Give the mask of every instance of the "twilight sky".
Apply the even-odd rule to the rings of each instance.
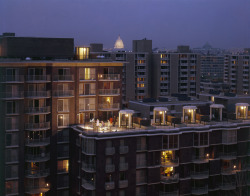
[[[89,45],[89,43],[103,43],[105,48],[111,48],[120,33],[126,48],[130,49],[132,40],[145,38],[153,40],[153,47],[172,49],[181,44],[189,45],[193,48],[202,46],[207,40],[213,47],[230,48],[239,48],[250,47],[250,0],[0,0],[0,33],[7,32],[15,32],[17,36],[54,37],[70,37],[75,38],[75,45]]]

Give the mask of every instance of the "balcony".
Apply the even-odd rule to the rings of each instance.
[[[27,178],[34,178],[47,177],[50,173],[50,169],[46,169],[42,170],[26,170],[25,173]]]
[[[192,187],[192,194],[195,195],[201,195],[208,194],[208,186],[207,185],[203,187]]]
[[[119,169],[120,171],[124,171],[128,170],[128,163],[120,163],[119,165]]]
[[[90,180],[82,179],[82,187],[88,190],[94,190],[95,188],[95,181],[94,180]]]
[[[53,76],[53,81],[62,82],[66,82],[70,81],[70,82],[74,80],[74,78],[73,74],[69,75],[57,75]]]
[[[195,179],[199,179],[208,178],[209,172],[210,171],[206,170],[204,171],[198,171],[200,172],[196,171],[191,171],[191,178]]]
[[[34,131],[37,130],[45,130],[50,129],[50,122],[43,122],[39,123],[26,123],[25,125],[25,129],[28,130]]]
[[[28,194],[39,194],[48,192],[50,189],[50,188],[49,184],[42,184],[40,185],[35,185],[29,186],[25,186],[25,192]]]
[[[236,166],[235,168],[231,167],[227,168],[221,168],[221,174],[224,175],[229,175],[236,174],[237,170],[236,171]]]
[[[50,137],[46,137],[48,138],[44,138],[34,139],[30,138],[26,139],[26,143],[25,141],[26,146],[36,147],[37,146],[45,146],[50,144]]]
[[[96,168],[94,164],[88,164],[84,162],[82,162],[82,170],[84,170],[86,172],[95,172],[96,170]]]
[[[105,169],[106,173],[114,172],[115,170],[115,165],[113,164],[110,164],[106,165]]]
[[[159,194],[159,196],[179,196],[179,191],[178,190],[176,191],[168,192],[164,191],[160,191]]]
[[[192,162],[197,163],[207,163],[209,160],[209,156],[203,155],[199,156],[193,156],[192,158]]]
[[[13,99],[23,99],[24,97],[24,92],[20,91],[16,91],[18,92],[5,92],[1,93],[1,98],[6,99],[12,100]]]
[[[25,92],[25,97],[28,98],[47,98],[51,97],[51,92],[49,91],[27,91],[29,92]]]
[[[80,81],[95,81],[96,79],[96,74],[90,74],[86,75],[80,75]]]
[[[179,174],[175,174],[171,176],[163,176],[162,174],[161,178],[161,182],[166,183],[177,183],[179,180]]]
[[[105,152],[106,155],[113,155],[115,152],[115,148],[113,147],[106,147]]]
[[[51,76],[49,75],[28,75],[26,78],[26,82],[31,83],[38,83],[42,82],[42,83],[46,82],[50,82],[51,80]]]
[[[177,159],[161,159],[161,165],[164,167],[169,167],[173,166],[174,167],[179,165],[179,158],[175,158]]]
[[[116,96],[120,95],[120,89],[99,89],[99,96]]]
[[[50,158],[50,153],[43,153],[39,154],[26,154],[26,161],[29,162],[41,162],[48,161]]]
[[[28,114],[46,114],[51,112],[51,107],[49,106],[44,106],[42,107],[29,107],[25,109],[25,113]]]
[[[128,153],[129,149],[128,146],[120,146],[119,150],[120,152],[120,154],[124,154]]]
[[[128,187],[128,180],[120,180],[119,183],[119,188],[124,188]]]
[[[73,97],[74,95],[74,90],[56,90],[53,94],[54,97]]]
[[[116,103],[112,104],[101,104],[97,105],[99,106],[99,111],[108,111],[119,110],[120,108],[120,104],[119,103]]]
[[[226,160],[236,159],[237,153],[235,152],[221,152],[219,155],[220,158]]]
[[[226,183],[222,183],[220,186],[221,189],[224,190],[231,190],[236,189],[236,182],[228,182]]]
[[[24,76],[22,75],[4,75],[6,76],[2,76],[1,79],[1,83],[23,83],[24,81]]]
[[[99,81],[119,81],[120,79],[120,74],[99,74],[98,77]]]
[[[113,182],[106,182],[105,184],[105,188],[106,190],[110,190],[114,189],[115,185],[115,183]]]

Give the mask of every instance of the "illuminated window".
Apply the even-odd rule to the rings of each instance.
[[[57,171],[60,172],[68,172],[69,166],[69,160],[61,160],[57,162]]]

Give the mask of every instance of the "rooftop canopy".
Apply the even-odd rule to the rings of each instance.
[[[210,108],[224,108],[224,105],[220,104],[212,104],[211,103]]]
[[[168,111],[168,108],[166,107],[156,107],[155,106],[154,111]]]

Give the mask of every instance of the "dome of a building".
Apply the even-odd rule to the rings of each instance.
[[[115,43],[114,48],[117,49],[123,49],[124,47],[124,45],[122,39],[120,37],[120,35],[119,35]]]

